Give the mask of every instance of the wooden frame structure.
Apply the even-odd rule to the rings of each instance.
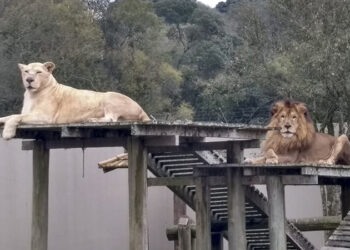
[[[247,147],[258,147],[259,141],[265,137],[266,129],[258,126],[248,126],[233,124],[199,123],[105,123],[46,125],[23,125],[18,128],[16,138],[29,139],[22,142],[22,150],[33,150],[33,194],[32,239],[31,250],[47,250],[48,214],[48,191],[49,155],[50,149],[61,148],[113,147],[118,146],[126,148],[129,155],[129,236],[129,249],[136,250],[148,250],[147,195],[147,186],[180,186],[191,184],[196,185],[196,250],[212,250],[209,187],[224,183],[228,185],[228,230],[229,250],[246,250],[244,205],[245,191],[245,185],[256,184],[267,184],[270,201],[268,207],[270,217],[269,224],[272,250],[281,250],[286,249],[285,215],[284,200],[284,185],[298,185],[341,184],[344,191],[349,190],[347,183],[350,177],[350,168],[345,166],[334,167],[310,165],[285,165],[281,166],[271,165],[262,166],[242,165],[243,149]],[[227,163],[219,165],[209,165],[195,168],[194,175],[189,177],[175,178],[147,178],[147,157],[149,153],[160,152],[190,152],[202,150],[227,150]],[[348,196],[343,196],[343,211],[348,211],[350,202]],[[208,137],[225,138],[221,141],[205,142],[203,139]],[[188,236],[188,227],[183,224],[183,233]]]

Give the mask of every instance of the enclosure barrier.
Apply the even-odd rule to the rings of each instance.
[[[227,192],[227,215],[217,215],[219,219],[226,220],[227,228],[224,232],[228,238],[229,250],[245,250],[249,241],[246,226],[255,220],[245,220],[246,198],[268,217],[268,225],[270,238],[269,249],[273,250],[294,249],[313,249],[312,245],[301,235],[293,225],[285,220],[284,185],[341,185],[343,193],[342,198],[343,217],[350,210],[349,189],[350,167],[300,164],[288,165],[242,165],[243,149],[247,147],[257,147],[260,140],[264,138],[266,131],[264,127],[229,124],[195,123],[101,123],[97,124],[29,125],[23,125],[18,128],[16,138],[26,139],[22,145],[23,150],[33,150],[33,192],[32,237],[31,250],[47,250],[48,224],[48,184],[49,159],[50,149],[61,148],[114,147],[118,146],[126,148],[128,152],[129,178],[129,250],[148,250],[147,193],[148,186],[167,186],[176,192],[185,186],[194,187],[194,208],[196,212],[196,224],[195,228],[196,242],[195,250],[204,250],[221,249],[222,231],[219,238],[212,238],[212,227],[213,223],[211,193],[214,187],[224,185]],[[206,150],[225,150],[227,155],[227,163],[211,165],[203,158],[202,163],[192,167],[191,174],[175,177],[158,176],[148,179],[147,172],[151,155],[159,153],[182,154]],[[182,221],[180,225],[180,236],[184,249],[189,248],[191,231],[187,221]],[[266,184],[269,198],[268,202],[264,198],[257,196],[252,188],[253,184]],[[219,141],[209,142],[204,139],[210,137],[223,139]],[[182,196],[183,201],[190,202],[189,197]],[[291,246],[286,240],[292,241]]]

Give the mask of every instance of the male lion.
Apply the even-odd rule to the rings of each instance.
[[[244,162],[249,163],[258,164],[267,163],[299,163],[303,162],[308,163],[334,164],[338,163],[345,164],[350,164],[350,144],[346,135],[342,135],[337,138],[327,134],[321,133],[316,133],[308,111],[307,107],[304,103],[292,101],[279,101],[273,105],[271,112],[272,117],[268,127],[274,127],[279,129],[268,131],[266,140],[262,150],[264,155],[263,157],[255,159],[249,159]]]
[[[5,123],[2,136],[5,139],[9,139],[15,136],[16,128],[19,124],[47,124],[68,123],[91,122],[114,122],[123,120],[134,121],[150,121],[149,117],[137,103],[127,96],[114,92],[106,92],[104,93],[86,90],[82,90],[63,85],[58,83],[52,74],[55,67],[54,63],[50,62],[43,63],[31,63],[27,65],[22,64],[18,64],[22,74],[22,78],[25,89],[23,105],[21,114],[12,115],[0,118],[0,124]]]

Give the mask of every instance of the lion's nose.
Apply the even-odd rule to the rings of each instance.
[[[285,127],[287,129],[288,129],[292,126],[290,124],[286,124]]]
[[[29,84],[33,82],[34,80],[34,79],[30,77],[25,80],[29,83]]]

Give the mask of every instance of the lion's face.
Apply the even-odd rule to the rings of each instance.
[[[285,108],[281,110],[281,111],[276,117],[277,120],[278,118],[278,126],[280,129],[279,131],[284,138],[291,138],[296,135],[298,128],[300,120],[299,121],[300,118],[298,113],[296,109],[291,109]]]
[[[309,116],[308,110],[305,104],[303,103],[291,101],[281,101],[274,104],[271,111],[271,120],[268,126],[278,128],[278,130],[273,130],[268,132],[267,137],[265,148],[267,149],[270,148],[280,152],[295,148],[302,148],[307,146],[312,138],[314,133],[314,129],[313,124]]]
[[[30,92],[37,92],[44,88],[50,82],[49,80],[51,76],[53,70],[55,66],[52,62],[47,62],[43,64],[41,63],[31,63],[27,65],[22,64],[18,64],[22,74],[22,78],[23,84],[26,90]]]

